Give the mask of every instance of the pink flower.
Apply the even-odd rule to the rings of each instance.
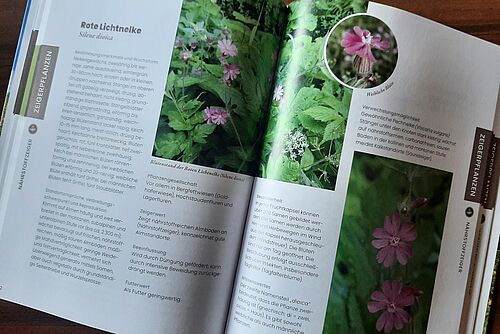
[[[240,70],[238,66],[231,64],[225,64],[223,74],[224,72],[224,81],[228,83],[229,82],[236,79],[239,74],[240,74]]]
[[[176,39],[174,45],[175,48],[179,48],[183,46],[183,42],[179,39]]]
[[[203,117],[207,124],[209,124],[224,125],[227,121],[227,119],[229,115],[225,109],[218,107],[207,107],[203,112]]]
[[[282,102],[284,100],[284,96],[285,92],[284,91],[284,87],[280,84],[278,84],[275,88],[274,92],[273,99],[274,100],[278,102]]]
[[[393,331],[393,329],[399,330],[403,328],[405,324],[409,323],[411,316],[404,308],[412,305],[416,302],[416,298],[424,293],[417,289],[403,286],[402,282],[398,281],[384,281],[382,288],[382,291],[374,291],[371,296],[372,301],[367,304],[368,309],[370,313],[383,312],[376,322],[376,327],[377,331],[384,331],[384,333],[389,333]]]
[[[400,214],[396,212],[392,215],[392,219],[386,216],[384,222],[384,228],[376,228],[373,232],[373,236],[378,239],[372,241],[372,245],[378,250],[377,259],[378,263],[383,263],[384,267],[391,267],[396,258],[401,265],[406,265],[409,257],[413,256],[413,251],[408,242],[416,239],[417,235],[414,223],[405,223],[401,224]]]
[[[341,42],[341,46],[344,47],[344,51],[350,56],[356,55],[362,58],[368,59],[371,63],[375,63],[376,59],[372,52],[372,48],[381,50],[385,50],[389,48],[389,41],[382,41],[380,36],[372,36],[369,30],[363,30],[358,26],[354,26],[354,34],[349,32],[345,32],[344,38]]]
[[[237,47],[233,44],[232,40],[228,39],[224,38],[226,39],[221,40],[218,42],[218,46],[223,56],[228,56],[233,57],[237,55],[238,51]]]
[[[181,58],[184,62],[188,62],[191,58],[193,54],[191,51],[185,50],[182,52],[181,53]]]

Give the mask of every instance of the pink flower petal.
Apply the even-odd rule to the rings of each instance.
[[[375,238],[383,239],[385,238],[389,239],[391,236],[387,233],[385,229],[381,228],[375,228],[372,234]]]
[[[404,252],[398,249],[396,252],[396,257],[398,261],[401,265],[406,265],[408,262],[408,258]]]
[[[343,46],[343,47],[351,45],[355,43],[361,43],[362,41],[362,39],[358,36],[354,34],[348,33],[350,32],[345,32],[344,37],[344,38],[341,42],[341,46]]]
[[[376,302],[369,302],[367,305],[367,307],[370,313],[376,313],[380,311],[385,309],[386,307],[386,303]]]
[[[415,225],[412,223],[406,223],[408,224],[403,224],[401,227],[399,235],[402,240],[409,241],[413,241],[416,239],[417,235],[417,234],[415,230]]]
[[[388,312],[384,312],[378,319],[376,323],[376,327],[377,331],[382,331],[384,328],[385,324],[387,320],[386,320]]]
[[[394,325],[395,319],[395,315],[391,313],[387,312],[385,312],[386,316],[386,319],[384,329],[384,333],[388,333],[392,332]]]
[[[398,317],[402,318],[401,319],[404,323],[408,323],[410,321],[411,317],[408,312],[401,308],[397,308],[395,313]],[[409,306],[413,304],[408,305]]]
[[[343,50],[349,55],[353,55],[357,53],[358,52],[363,49],[363,44],[360,42],[356,42],[358,43],[353,43],[351,44],[346,48]]]
[[[395,251],[394,247],[388,247],[383,250],[386,250],[386,255],[383,262],[384,267],[388,268],[389,267],[394,263],[395,257]]]
[[[383,292],[379,291],[376,291],[372,293],[371,298],[376,301],[381,302],[388,302],[388,301],[386,297]]]
[[[415,302],[415,296],[411,294],[409,295],[402,295],[398,298],[397,303],[397,305],[401,307],[405,307],[413,305]]]
[[[353,29],[356,35],[360,37],[361,39],[364,35],[363,36],[363,31],[359,26],[355,26]]]
[[[372,245],[377,249],[380,249],[389,246],[389,240],[387,239],[377,239],[372,241]]]
[[[386,216],[384,220],[384,230],[390,235],[394,235],[398,232],[393,228],[393,224],[390,217],[388,216]]]

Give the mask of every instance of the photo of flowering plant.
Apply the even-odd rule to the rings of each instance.
[[[355,152],[349,182],[327,311],[323,333],[392,333],[425,334],[427,326],[452,178],[451,173],[396,160]]]
[[[352,88],[372,88],[378,86],[386,81],[391,75],[395,69],[398,57],[397,43],[393,33],[382,21],[375,17],[363,14],[348,17],[333,28],[328,38],[325,51],[328,68],[338,81]]]
[[[272,84],[285,14],[285,8],[281,0],[184,0],[168,75],[153,153],[154,156],[252,175],[256,175],[263,126],[272,94]]]
[[[297,184],[331,190],[335,189],[341,152],[351,99],[352,91],[340,85],[328,71],[324,58],[324,48],[327,35],[333,26],[343,18],[357,12],[365,11],[366,0],[295,0],[289,4],[290,14],[278,67],[274,91],[261,160],[260,171],[262,177]]]

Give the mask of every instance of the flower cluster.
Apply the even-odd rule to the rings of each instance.
[[[237,79],[238,75],[240,74],[240,70],[238,66],[234,64],[229,64],[230,57],[236,57],[238,54],[238,50],[236,46],[231,39],[226,38],[219,41],[218,46],[220,53],[219,60],[224,67],[223,74],[223,80],[227,85],[231,85],[232,82]]]
[[[297,129],[296,131],[292,131],[287,134],[284,138],[284,142],[282,148],[282,153],[288,156],[290,159],[298,161],[302,156],[309,145],[308,142],[307,137],[299,131]]]
[[[353,67],[359,74],[364,75],[371,74],[373,66],[377,60],[373,54],[371,49],[377,49],[383,51],[387,50],[390,45],[388,41],[383,41],[380,35],[373,35],[367,29],[363,29],[356,25],[353,29],[354,33],[345,32],[344,38],[341,42],[341,46],[343,47],[346,54],[353,57]]]
[[[417,239],[417,233],[415,227],[415,223],[411,221],[411,215],[417,209],[425,205],[429,202],[428,198],[421,197],[414,200],[398,209],[390,216],[385,217],[383,227],[374,229],[372,234],[375,239],[372,242],[372,246],[378,250],[377,257],[377,262],[381,264],[386,268],[391,268],[396,262],[405,267],[409,260],[413,255],[413,249],[411,243]],[[368,309],[370,313],[377,313],[383,311],[376,323],[376,329],[385,333],[391,333],[394,329],[399,330],[409,323],[411,319],[410,307],[416,303],[418,297],[422,295],[422,291],[403,284],[402,280],[387,280],[383,282],[382,291],[374,291],[371,296],[372,301],[367,304]]]
[[[217,58],[223,68],[221,80],[228,86],[237,79],[241,72],[237,65],[230,63],[231,60],[238,55],[238,49],[231,37],[231,31],[227,29],[222,30],[218,29],[211,31],[207,30],[203,21],[182,29],[185,37],[177,37],[174,44],[175,48],[179,50],[179,57],[184,62],[186,67],[191,66],[190,74],[197,77],[203,76],[204,66],[201,64],[207,61],[207,57],[213,52],[218,52]],[[225,125],[229,116],[229,112],[227,108],[215,106],[208,106],[203,111],[203,118],[208,125]]]
[[[203,112],[203,117],[207,124],[223,125],[226,123],[229,116],[228,112],[224,109],[220,107],[207,107]]]
[[[229,63],[230,58],[238,56],[238,49],[231,38],[231,31],[227,30],[216,30],[209,32],[205,27],[204,23],[200,22],[188,28],[184,28],[184,32],[187,37],[177,37],[174,44],[175,48],[180,49],[180,59],[186,64],[191,63],[194,67],[192,71],[192,75],[201,76],[201,68],[197,67],[200,59],[204,59],[210,50],[218,50],[220,54],[218,59],[223,67],[223,75],[222,79],[228,86],[236,79],[240,73],[240,69],[237,65]]]

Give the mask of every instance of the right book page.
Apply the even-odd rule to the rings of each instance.
[[[289,35],[280,62],[299,51],[305,62],[322,53],[314,64],[318,72],[307,71],[308,66],[293,80],[280,73],[275,93],[275,125],[270,126],[267,138],[273,138],[262,163],[263,178],[256,180],[227,327],[227,333],[440,333],[459,333],[478,219],[483,213],[481,202],[500,82],[500,47],[406,12],[371,2],[366,14],[353,15],[331,25],[321,38],[314,35],[328,24],[306,0],[293,2],[292,17],[301,28]],[[352,88],[352,99],[348,113],[342,110],[347,101]],[[309,82],[303,82],[309,73],[314,73]],[[345,134],[342,121],[347,118]]]

